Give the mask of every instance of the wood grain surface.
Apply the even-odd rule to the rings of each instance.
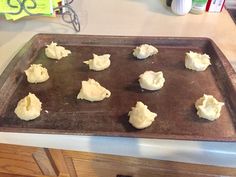
[[[21,175],[39,175],[52,176],[56,176],[56,174],[45,152],[43,148],[27,147],[10,145],[0,144],[0,172],[5,173]]]
[[[32,175],[34,174],[30,175],[20,175],[16,174],[2,173],[0,171],[0,177],[49,177],[51,176],[39,175]]]
[[[47,152],[49,159],[50,157],[51,163],[53,166],[56,172],[57,176],[62,177],[70,177],[69,172],[65,163],[65,160],[63,155],[61,151],[60,150],[48,149]]]
[[[100,154],[82,152],[70,151],[62,151],[65,158],[70,158],[73,162],[73,167],[70,167],[71,164],[68,164],[68,168],[75,169],[77,175],[71,175],[71,177],[88,177],[117,177],[121,176],[126,177],[213,177],[232,176],[236,176],[236,169],[232,168],[227,168],[212,166],[192,164],[176,162],[157,160],[138,158],[119,156]]]
[[[236,176],[236,168],[229,168],[205,165],[185,163],[169,161],[130,157],[126,156],[122,156],[102,154],[74,151],[54,149],[49,149],[1,144],[0,145],[0,177],[74,177],[158,177],[224,177],[231,177]],[[32,154],[38,156],[36,161]]]

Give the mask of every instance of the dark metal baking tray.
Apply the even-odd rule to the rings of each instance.
[[[69,134],[137,137],[176,139],[197,140],[236,141],[235,129],[236,125],[236,74],[228,61],[213,41],[207,38],[148,37],[96,36],[53,34],[37,34],[19,52],[10,63],[1,76],[0,81],[0,131]],[[212,122],[198,118],[194,105],[195,101],[205,93],[213,95],[219,100],[225,102],[221,117],[217,120]],[[18,119],[14,113],[17,102],[30,92],[36,94],[42,102],[42,110],[39,118],[28,122]],[[133,128],[128,122],[128,113],[138,100],[147,104],[150,110],[157,113],[157,118],[150,127],[140,130]],[[83,100],[77,100],[76,97],[81,87],[81,81],[92,78],[111,91],[111,97],[100,102],[90,102]],[[190,50],[210,54],[212,64],[205,72],[196,72],[185,69],[184,62],[185,53]],[[137,77],[146,70],[163,71],[166,81],[164,87],[158,91],[145,91],[140,88]],[[49,70],[50,79],[44,83],[38,84],[28,84],[24,72],[32,63],[40,63]],[[101,72],[90,71],[83,61],[92,57],[93,53],[100,54],[111,53],[111,67]],[[51,43],[51,40],[71,50],[72,54],[59,61],[48,59],[44,53],[45,45]],[[159,49],[159,53],[145,60],[137,60],[132,55],[133,48],[144,43],[152,44]]]

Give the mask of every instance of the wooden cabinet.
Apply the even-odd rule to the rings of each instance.
[[[0,177],[70,177],[64,158],[62,155],[62,151],[58,150],[50,150],[46,148],[31,147],[21,146],[12,145],[0,144]]]
[[[61,151],[63,158],[64,156],[65,163],[67,167],[71,177],[134,177],[206,177],[236,176],[236,169],[230,168],[223,168],[211,166],[190,164],[184,163],[166,161],[146,159],[129,157],[109,155],[90,153],[71,151]]]
[[[7,145],[0,144],[0,177],[191,177],[209,177],[232,176],[236,176],[236,169],[202,165],[191,164],[175,162],[156,160],[119,156],[91,153],[72,151],[59,150],[42,148]]]
[[[39,175],[52,176],[56,176],[55,170],[54,169],[47,154],[46,150],[42,148],[28,147],[9,145],[0,144],[0,171],[1,173],[23,175],[23,176],[32,175],[36,175],[41,176]],[[0,176],[5,176],[3,175],[0,174]]]

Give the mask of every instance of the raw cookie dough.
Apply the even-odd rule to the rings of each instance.
[[[158,49],[151,45],[146,44],[142,44],[142,45],[136,47],[133,51],[133,55],[139,59],[144,59],[149,57],[150,56],[154,55],[158,53]]]
[[[32,120],[40,116],[41,106],[42,103],[40,101],[34,94],[30,93],[25,97],[18,102],[17,106],[14,111],[17,116],[21,119],[27,121]]]
[[[82,88],[80,90],[79,95],[78,93],[77,99],[84,99],[92,102],[95,101],[100,101],[106,98],[110,97],[111,93],[110,91],[103,87],[97,82],[93,79],[88,79],[88,81],[82,81]]]
[[[197,110],[197,114],[199,117],[207,119],[211,121],[215,121],[214,120],[219,118],[220,116],[221,109],[224,104],[223,102],[220,102],[215,99],[212,95],[205,95],[204,93],[203,97],[200,98],[196,101],[195,106]]]
[[[135,107],[132,107],[132,110],[128,113],[129,117],[129,123],[133,125],[134,127],[138,129],[142,129],[147,127],[151,125],[157,115],[157,114],[150,111],[147,106],[142,103],[143,102],[138,101]]]
[[[161,71],[157,72],[149,71],[145,71],[144,73],[139,76],[139,81],[141,88],[149,90],[157,90],[163,87],[165,80],[163,76],[163,73]]]
[[[202,71],[206,70],[206,69],[210,64],[211,66],[210,59],[209,55],[205,54],[202,54],[190,51],[189,53],[186,53],[185,60],[185,67],[192,70],[198,71]]]
[[[68,56],[68,54],[71,54],[71,51],[70,50],[66,50],[65,48],[61,46],[57,46],[57,43],[52,42],[49,46],[48,44],[46,50],[45,48],[45,53],[48,58],[60,60],[62,58]]]
[[[25,69],[25,73],[27,77],[27,81],[30,83],[40,83],[44,82],[49,79],[49,76],[46,68],[42,67],[42,64],[32,64],[26,71]]]
[[[99,55],[93,54],[93,59],[89,59],[89,60],[82,62],[84,63],[88,65],[89,65],[89,69],[91,70],[100,71],[105,69],[109,67],[111,62],[110,61],[110,54]]]

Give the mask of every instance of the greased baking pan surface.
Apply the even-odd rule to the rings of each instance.
[[[206,38],[187,38],[153,37],[95,36],[52,34],[38,34],[31,39],[14,58],[1,76],[0,81],[0,131],[24,132],[69,134],[115,136],[157,138],[199,140],[230,141],[236,141],[235,127],[236,97],[236,79],[235,72],[223,54],[211,40]],[[219,119],[215,121],[202,120],[197,116],[194,104],[204,93],[212,95],[218,100],[225,102]],[[40,117],[32,121],[22,121],[15,115],[14,110],[19,100],[26,96],[29,92],[34,93],[42,103],[42,109]],[[81,87],[81,81],[92,77],[111,92],[111,97],[100,102],[89,102],[85,100],[77,100],[76,97]],[[128,121],[128,113],[137,101],[142,101],[153,112],[157,113],[157,117],[150,127],[140,130],[133,128]],[[141,89],[138,82],[138,76],[147,70],[162,71],[166,80],[163,88],[157,91],[149,91]],[[197,72],[186,69],[184,65],[185,52],[191,51],[206,53],[211,57],[212,64],[206,71]],[[41,64],[47,68],[50,77],[48,81],[38,84],[31,84],[27,82],[24,72],[32,63]],[[92,58],[92,53],[99,54],[111,54],[111,65],[108,69],[98,72],[89,70],[87,65],[83,64],[83,61]],[[52,41],[56,42],[72,52],[69,56],[58,61],[49,59],[45,55],[45,45]],[[132,54],[134,47],[146,43],[158,47],[159,53],[145,60],[137,60]]]

